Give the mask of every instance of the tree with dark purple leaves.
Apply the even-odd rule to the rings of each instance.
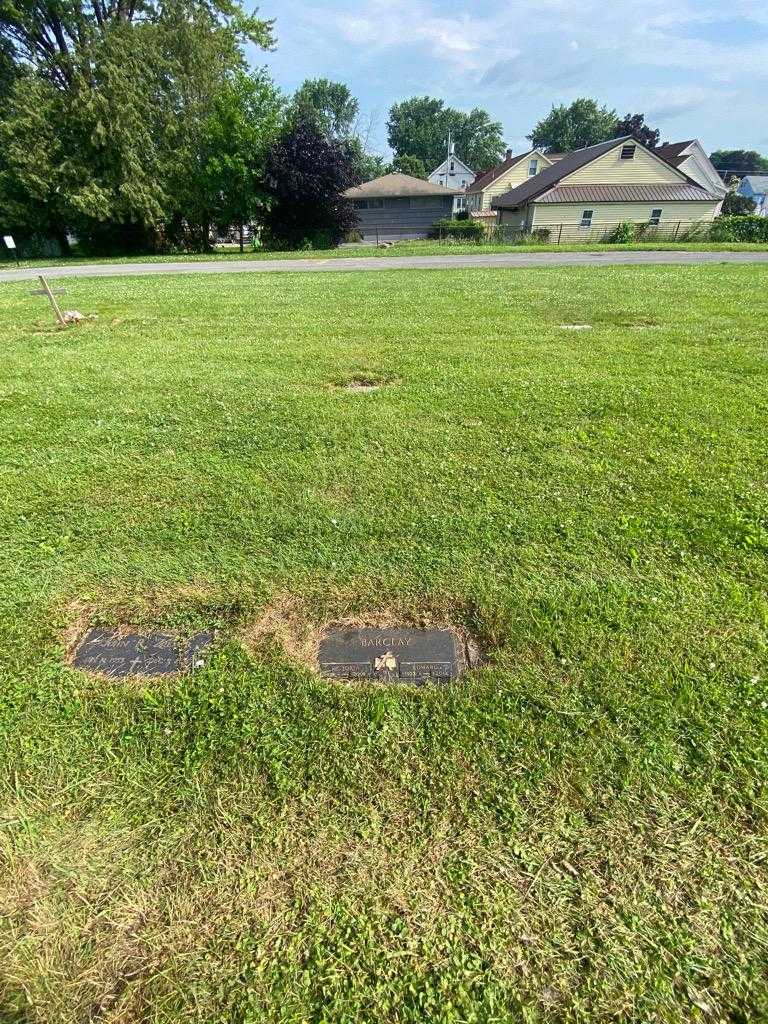
[[[343,191],[361,181],[352,156],[344,142],[326,138],[316,124],[299,116],[287,128],[268,154],[266,169],[269,202],[267,211],[262,218],[262,240],[266,247],[275,249],[326,248],[336,246],[357,225],[352,203],[343,196]]]
[[[646,123],[644,114],[640,113],[628,114],[617,122],[615,130],[615,137],[631,136],[643,145],[650,149],[656,148],[659,144],[661,133],[659,129],[653,129]]]

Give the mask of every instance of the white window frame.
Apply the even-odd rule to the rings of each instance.
[[[580,224],[580,228],[591,228],[594,214],[594,209],[586,209],[582,211]]]
[[[663,208],[653,208],[651,212],[649,219],[649,225],[654,226],[658,226],[660,223],[663,211]]]
[[[528,176],[534,176],[538,171],[538,158],[531,158],[529,161]]]

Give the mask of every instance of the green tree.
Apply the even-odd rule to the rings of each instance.
[[[420,158],[410,155],[403,155],[395,157],[392,163],[392,170],[398,172],[420,178],[427,179],[427,173],[423,162]]]
[[[203,159],[201,169],[201,187],[208,195],[215,222],[222,231],[234,224],[238,227],[240,247],[242,253],[244,225],[252,221],[265,206],[268,196],[264,180],[266,159],[269,148],[280,132],[286,102],[264,70],[250,75],[238,69],[215,96],[213,110],[203,128]]]
[[[427,172],[439,165],[446,156],[448,133],[455,143],[457,155],[474,169],[483,169],[497,162],[504,150],[501,123],[491,121],[486,111],[476,108],[467,113],[445,106],[442,100],[424,96],[406,100],[391,107],[387,123],[388,141],[396,157],[415,157],[421,160]]]
[[[710,159],[715,168],[725,174],[728,178],[756,174],[768,174],[768,158],[755,151],[741,150],[717,150],[710,155]]]
[[[751,197],[742,195],[732,190],[725,195],[721,210],[722,215],[746,215],[753,214],[756,208],[756,203]]]
[[[228,30],[238,37],[265,49],[273,46],[273,22],[258,19],[255,14],[247,14],[237,0],[97,0],[5,0],[0,6],[0,41],[15,54],[15,60],[27,63],[58,86],[65,87],[72,79],[78,68],[84,70],[88,47],[97,39],[104,39],[115,26],[156,24],[164,20],[181,24],[185,21],[197,23],[203,21]]]
[[[618,119],[615,110],[611,110],[605,106],[599,107],[594,100],[587,98],[579,98],[569,105],[553,106],[549,114],[535,126],[527,137],[531,142],[532,146],[550,152],[566,152],[596,144],[617,137],[617,127]]]
[[[45,219],[60,238],[69,227],[92,249],[143,249],[185,239],[196,247],[205,247],[215,210],[200,171],[205,151],[204,129],[219,93],[235,70],[244,67],[243,44],[249,41],[265,47],[272,45],[271,25],[247,14],[232,0],[148,0],[144,2],[69,0],[65,6],[55,0],[18,0],[13,4],[0,2],[0,43],[30,67],[21,84],[17,82],[1,115],[0,136],[10,137],[10,151],[0,156],[0,199],[10,195],[18,222],[32,226]],[[36,167],[23,152],[38,154],[46,147]]]
[[[326,135],[335,138],[347,138],[351,136],[354,121],[358,114],[359,106],[357,99],[353,97],[347,85],[324,78],[305,80],[294,95],[293,104],[299,116],[305,120],[313,120]]]

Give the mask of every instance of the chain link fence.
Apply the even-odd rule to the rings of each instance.
[[[561,223],[535,227],[530,231],[511,224],[486,223],[484,237],[478,240],[479,244],[576,244],[669,241],[707,241],[713,222],[697,220],[678,220],[674,221],[662,221],[657,224],[621,221],[586,224],[579,222]],[[440,232],[438,238],[446,243],[458,241]]]

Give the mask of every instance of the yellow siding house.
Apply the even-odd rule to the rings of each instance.
[[[624,137],[569,153],[516,187],[494,197],[490,207],[497,212],[499,222],[527,231],[548,230],[553,241],[600,237],[608,234],[617,223],[626,221],[671,233],[689,231],[698,224],[711,221],[719,211],[722,197],[704,186],[631,137]]]
[[[507,150],[505,160],[480,176],[467,188],[466,206],[471,216],[484,215],[494,218],[495,212],[491,210],[491,203],[493,199],[516,187],[554,163],[559,156],[553,154],[548,156],[539,150],[531,150],[521,154],[513,155],[511,150]]]

